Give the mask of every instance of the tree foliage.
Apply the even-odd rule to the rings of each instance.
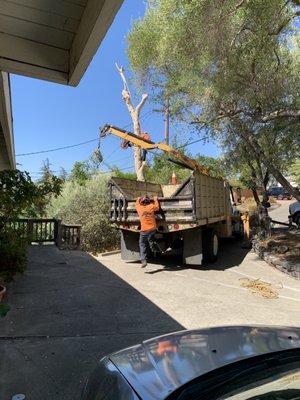
[[[288,171],[295,183],[300,187],[300,158],[297,158],[291,165]]]
[[[166,154],[160,154],[154,156],[151,166],[146,169],[145,177],[147,181],[153,182],[161,184],[167,184],[171,183],[172,174],[175,173],[178,183],[182,182],[190,176],[191,172],[189,169],[180,166],[172,162],[168,158],[170,157]],[[222,169],[221,164],[219,159],[202,155],[198,155],[194,158],[203,166],[209,169],[212,176],[219,177],[225,177]]]
[[[47,196],[51,195],[58,196],[61,188],[61,180],[53,175],[50,180],[43,183],[34,183],[31,178],[28,172],[24,172],[17,170],[4,170],[0,172],[0,218],[5,220],[8,219],[19,218],[25,215],[27,216],[32,213],[35,208],[36,212],[42,213],[46,204]]]
[[[70,174],[70,180],[71,180],[77,183],[82,186],[83,185],[91,178],[91,170],[88,161],[76,161],[74,164]]]
[[[205,132],[220,142],[225,149],[231,149],[236,142],[243,143],[253,162],[260,160],[268,171],[284,186],[293,190],[282,174],[283,163],[277,164],[280,159],[288,159],[296,154],[298,147],[297,140],[300,124],[300,85],[299,74],[300,70],[298,25],[297,20],[300,14],[300,5],[298,1],[280,0],[229,0],[225,2],[221,0],[149,0],[145,18],[134,23],[128,38],[128,53],[131,64],[141,83],[145,86],[151,87],[157,100],[167,95],[170,100],[172,113],[178,118],[190,123],[201,133]]]
[[[47,209],[47,213],[49,217],[62,219],[63,223],[78,224],[82,224],[82,246],[84,250],[95,252],[112,249],[118,244],[119,238],[118,231],[110,225],[108,218],[109,207],[108,184],[109,176],[100,173],[85,181],[83,186],[80,181],[66,181],[63,186],[60,196],[52,199]]]
[[[54,175],[51,169],[51,164],[48,158],[47,159],[43,161],[42,166],[40,170],[41,176],[38,182],[43,183],[51,182],[52,178]]]
[[[64,182],[68,179],[68,173],[65,168],[61,167],[59,173],[58,177]]]
[[[7,228],[0,230],[0,252],[1,256],[0,271],[0,280],[8,281],[12,279],[15,274],[24,272],[26,267],[27,257],[27,251],[28,241],[26,237],[24,237],[24,232],[13,229]]]

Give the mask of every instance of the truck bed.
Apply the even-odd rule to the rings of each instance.
[[[214,178],[200,173],[194,173],[185,181],[179,185],[162,185],[149,182],[145,182],[115,177],[111,178],[109,183],[110,203],[110,221],[118,227],[124,229],[137,230],[139,225],[139,219],[135,207],[135,198],[145,195],[150,197],[157,196],[160,203],[160,210],[157,214],[158,224],[158,229],[164,232],[168,232],[181,229],[187,229],[196,226],[225,220],[230,213],[230,203],[229,190],[226,186],[223,180]]]

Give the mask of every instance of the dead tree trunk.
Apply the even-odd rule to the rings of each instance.
[[[122,97],[126,105],[132,120],[133,126],[134,134],[141,137],[141,128],[139,119],[141,110],[145,103],[148,97],[148,94],[143,94],[140,102],[135,108],[132,102],[131,96],[127,82],[124,73],[124,69],[116,64],[116,67],[120,75],[123,82],[123,86]],[[134,160],[135,170],[137,177],[137,181],[145,181],[144,174],[144,170],[146,163],[142,160],[141,153],[141,149],[137,146],[134,145]]]

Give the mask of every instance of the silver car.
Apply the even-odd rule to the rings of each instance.
[[[113,354],[102,359],[87,382],[81,400],[166,400],[212,400],[216,399],[247,400],[283,400],[300,399],[300,328],[251,326],[237,326],[184,331],[155,338]]]

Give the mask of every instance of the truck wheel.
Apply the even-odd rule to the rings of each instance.
[[[216,233],[213,229],[208,229],[203,231],[203,237],[202,241],[203,245],[203,259],[205,262],[212,263],[216,262],[217,258],[218,258],[219,246],[219,241],[218,237]]]

